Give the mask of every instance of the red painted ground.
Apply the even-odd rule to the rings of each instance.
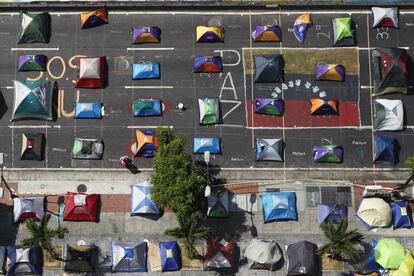
[[[339,102],[339,116],[318,116],[310,115],[310,101],[296,100],[285,100],[285,109],[284,116],[272,116],[253,113],[253,119],[252,114],[254,106],[253,101],[247,101],[248,121],[248,127],[318,127],[349,126],[353,126],[357,127],[360,126],[358,102],[352,101],[343,101]],[[284,126],[283,123],[283,117],[284,119]]]

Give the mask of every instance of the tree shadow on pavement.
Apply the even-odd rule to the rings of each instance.
[[[3,204],[0,203],[0,230],[1,228],[0,237],[0,245],[2,246],[13,245],[15,244],[18,231],[19,227],[19,224],[15,223],[13,223],[13,206],[10,206]]]

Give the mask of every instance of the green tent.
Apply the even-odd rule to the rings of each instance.
[[[19,43],[34,43],[38,42],[43,43],[49,43],[50,38],[51,34],[51,17],[49,13],[43,12],[44,13],[32,14],[24,13],[20,13],[19,28],[18,35],[19,39]]]
[[[202,99],[198,99],[199,104],[200,116],[200,124],[204,125],[215,124],[220,123],[220,119],[219,100],[216,98],[207,98],[207,97]]]
[[[102,159],[104,146],[102,140],[100,139],[91,139],[81,138],[75,137],[73,146],[72,151],[72,158],[75,159],[82,159],[97,160]]]
[[[355,28],[351,18],[349,17],[345,17],[343,18],[336,18],[332,19],[332,20],[334,47],[341,46],[351,46],[355,45]]]
[[[404,246],[394,239],[380,239],[374,249],[375,261],[384,268],[393,269],[398,269],[400,265],[405,259],[405,251]]]
[[[43,158],[42,151],[43,147],[43,143],[44,137],[42,133],[25,133],[23,134],[22,135],[22,148],[21,153],[20,160],[36,160],[41,161]]]

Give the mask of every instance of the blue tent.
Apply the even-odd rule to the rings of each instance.
[[[147,242],[142,242],[129,243],[125,242],[111,242],[112,260],[112,272],[147,272]]]
[[[193,72],[198,73],[221,73],[223,69],[222,60],[223,59],[219,56],[195,56],[193,62]]]
[[[347,216],[347,207],[341,204],[322,203],[324,204],[320,204],[317,206],[318,216],[318,220],[319,224],[321,224],[325,222],[328,222],[338,224],[342,218],[346,218]]]
[[[410,207],[406,201],[396,201],[391,203],[391,207],[393,216],[393,228],[411,228],[412,225],[410,216],[411,212]]]
[[[208,151],[213,154],[219,154],[221,153],[220,142],[221,139],[216,137],[214,138],[200,138],[196,137],[195,139],[194,137],[194,153],[197,154],[203,154],[203,153]]]
[[[158,116],[162,116],[162,109],[161,100],[153,99],[137,99],[139,100],[134,100],[133,105],[133,113],[135,117]]]
[[[34,246],[30,248],[23,248],[20,246],[7,246],[7,256],[10,261],[9,267],[7,275],[42,275],[43,271],[43,253],[42,249],[38,246]]]
[[[367,265],[367,270],[377,272],[384,269],[384,268],[375,261],[375,253],[374,249],[378,243],[378,240],[375,240],[375,239],[371,241],[371,248],[369,257]]]
[[[167,242],[160,242],[160,247],[161,263],[162,271],[174,271],[179,270],[180,266],[180,261],[179,250],[178,245],[176,241],[171,241]]]
[[[297,218],[296,201],[296,197],[294,192],[267,192],[261,194],[263,209],[264,217],[264,221],[266,222],[282,220],[296,220]]]
[[[160,211],[151,198],[151,191],[153,186],[149,181],[144,181],[144,182],[137,184],[131,186],[131,215],[144,214],[148,214],[159,215]]]
[[[80,103],[76,103],[76,107],[75,118],[78,119],[82,118],[83,119],[101,119],[102,117],[102,108],[103,106],[101,102],[87,102],[89,103],[83,102],[84,103],[78,102]]]
[[[375,152],[374,163],[378,163],[389,164],[394,165],[396,162],[396,144],[397,142],[395,137],[391,136],[375,135]]]

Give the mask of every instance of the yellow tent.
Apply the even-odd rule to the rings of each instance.
[[[201,26],[197,26],[196,29],[196,41],[199,42],[223,42],[224,40],[224,28],[222,27],[217,27]]]
[[[412,276],[414,271],[414,259],[410,251],[407,250],[403,261],[400,265],[398,269],[394,270],[391,270],[391,272],[390,276]]]
[[[358,210],[357,215],[360,219],[370,227],[385,227],[389,226],[392,221],[392,213],[389,204],[380,198],[364,198],[361,203]]]

